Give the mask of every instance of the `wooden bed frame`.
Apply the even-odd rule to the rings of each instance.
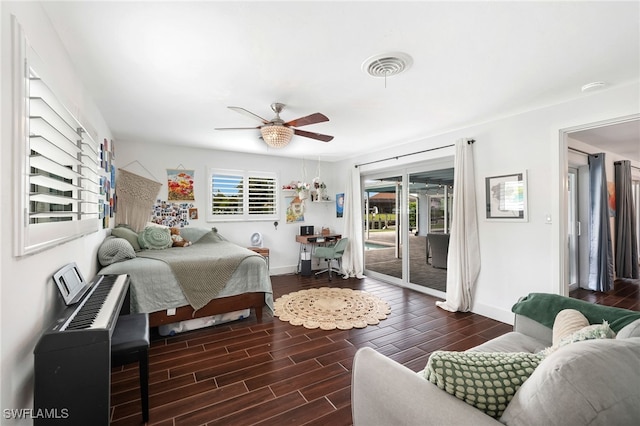
[[[149,314],[149,327],[155,327],[162,325],[187,320],[252,308],[255,310],[257,322],[262,322],[262,309],[265,304],[265,292],[255,292],[213,299],[208,304],[196,311],[189,305],[176,308],[176,315],[168,315],[166,310],[154,312]]]

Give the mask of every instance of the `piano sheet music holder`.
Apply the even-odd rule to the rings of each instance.
[[[85,281],[75,262],[73,262],[66,265],[54,274],[53,278],[67,306],[77,303],[86,292],[90,285]]]

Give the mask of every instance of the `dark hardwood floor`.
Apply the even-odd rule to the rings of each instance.
[[[289,292],[322,286],[345,287],[368,291],[386,300],[391,306],[391,315],[378,325],[344,331],[311,330],[284,322],[265,312],[260,324],[253,315],[247,319],[165,338],[157,336],[153,339],[150,351],[150,424],[156,425],[329,425],[351,425],[350,385],[353,356],[358,348],[366,346],[372,347],[415,371],[424,368],[430,353],[436,350],[465,350],[511,330],[509,325],[471,313],[450,313],[435,306],[436,298],[367,278],[361,280],[336,278],[330,283],[324,278],[316,279],[292,275],[272,276],[274,299]],[[137,366],[133,364],[112,370],[112,425],[139,425],[141,421]],[[580,290],[571,296],[598,303],[640,310],[640,296],[637,283],[620,282],[610,294],[604,295]]]

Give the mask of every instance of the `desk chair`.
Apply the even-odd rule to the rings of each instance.
[[[328,272],[329,280],[332,281],[332,272],[341,273],[341,259],[348,244],[348,238],[341,238],[338,242],[333,245],[324,247],[317,247],[312,256],[319,259],[323,259],[328,262],[327,268],[315,273],[316,279],[320,273]],[[332,263],[335,259],[338,264],[338,269],[332,267]]]
[[[139,375],[141,399],[143,421],[146,423],[149,419],[148,388],[149,365],[148,360],[148,349],[150,345],[150,339],[148,313],[138,313],[119,316],[112,336],[111,345],[111,357],[112,367],[123,365],[138,361],[139,367]]]

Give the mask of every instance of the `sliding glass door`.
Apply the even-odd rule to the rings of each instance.
[[[409,211],[416,210],[416,228],[412,229],[408,237],[410,258],[409,265],[409,282],[413,284],[444,292],[446,291],[446,260],[444,265],[434,260],[446,258],[448,246],[446,238],[449,234],[453,196],[453,168],[415,172],[409,174]]]
[[[432,258],[432,248],[428,242],[428,234],[448,235],[450,227],[453,186],[453,168],[430,170],[426,167],[416,169],[407,169],[384,175],[366,176],[363,181],[364,219],[363,227],[365,246],[365,270],[368,274],[399,284],[431,289],[444,292],[446,288],[446,266],[434,265]]]
[[[397,175],[369,179],[365,180],[363,197],[365,202],[364,222],[365,242],[365,269],[400,280],[403,276],[402,269],[401,231],[402,177]]]

